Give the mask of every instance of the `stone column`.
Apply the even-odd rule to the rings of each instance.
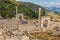
[[[18,14],[17,10],[18,10],[16,6],[16,20],[17,18],[17,12]]]
[[[39,24],[38,22],[38,28],[40,32],[42,31],[41,26],[41,8],[39,8],[39,15],[38,20]]]

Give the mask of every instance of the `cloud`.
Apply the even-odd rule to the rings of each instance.
[[[56,5],[60,5],[60,3],[56,2],[52,2],[49,4]]]
[[[57,7],[60,7],[60,3],[56,2],[51,2],[50,5],[53,5]]]
[[[53,6],[60,7],[60,3],[56,2],[41,2],[40,5],[45,6]]]
[[[51,5],[55,5],[57,3],[54,2],[50,2]]]
[[[60,3],[56,2],[44,2],[44,4],[48,4],[55,5],[60,5]]]
[[[46,4],[47,4],[47,2],[43,2]]]

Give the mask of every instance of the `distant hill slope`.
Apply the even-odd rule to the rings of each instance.
[[[8,0],[0,0],[0,13],[2,17],[7,18],[11,18],[15,16],[16,12],[16,5],[18,8],[18,12],[21,13],[22,13],[30,18],[34,18],[34,19],[38,17],[38,13],[34,11],[31,9],[29,9],[31,8],[19,2],[17,2],[13,0],[14,1]]]
[[[45,10],[50,11],[47,9],[43,8],[43,7],[32,3],[26,2],[17,2],[13,0],[14,1],[8,0],[0,0],[0,15],[5,18],[10,18],[15,17],[16,11],[16,5],[18,8],[18,13],[24,13],[22,14],[26,15],[27,18],[36,19],[38,18],[38,10],[39,6],[41,9],[42,7],[44,11]]]
[[[22,13],[28,17],[32,19],[33,17],[34,19],[38,18],[38,9],[39,7],[44,8],[40,6],[32,3],[26,2],[17,2],[13,0],[0,0],[0,11],[1,9],[0,13],[2,17],[7,18],[11,18],[15,16],[16,12],[16,5],[18,8],[18,13]]]
[[[41,7],[42,9],[42,7],[38,5],[33,3],[27,2],[19,2],[26,6],[33,10],[33,11],[37,11],[39,7]]]
[[[27,2],[19,2],[21,3],[33,10],[33,11],[38,12],[38,9],[39,7],[44,9],[45,10],[53,12],[57,14],[60,14],[60,7],[46,7],[38,5],[33,3]]]
[[[45,7],[48,9],[55,12],[60,14],[60,7]]]
[[[40,11],[37,9],[41,8],[45,10],[50,11],[50,10],[45,8],[42,6],[32,3],[28,2],[24,2],[20,1],[20,3],[28,7],[32,10],[36,12]]]

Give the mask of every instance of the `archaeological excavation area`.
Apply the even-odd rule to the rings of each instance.
[[[17,11],[17,7],[16,9],[16,17],[11,19],[0,19],[0,40],[59,40],[60,38],[60,23],[51,21],[51,17],[48,15],[44,16],[40,16],[41,14],[41,10],[43,9],[39,8],[39,14],[38,19],[28,20],[30,19],[24,19],[24,16],[21,12],[20,15]],[[47,11],[46,13],[48,13]]]

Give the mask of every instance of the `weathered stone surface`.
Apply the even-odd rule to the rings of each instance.
[[[22,36],[21,40],[30,40],[29,37],[28,38],[25,34],[24,36]]]
[[[6,38],[6,40],[20,40],[16,37],[11,37],[13,38]]]

